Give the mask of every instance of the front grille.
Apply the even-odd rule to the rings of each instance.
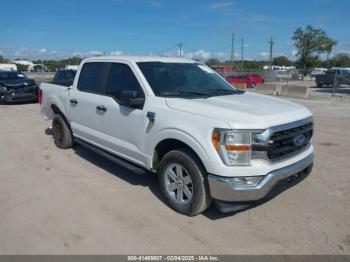
[[[267,155],[270,160],[280,160],[291,156],[303,150],[309,146],[312,137],[313,131],[313,124],[311,121],[310,123],[289,129],[284,130],[273,133],[270,137],[270,145],[267,150]],[[295,140],[298,138],[304,139],[300,136],[303,135],[305,139],[302,143],[298,144]]]

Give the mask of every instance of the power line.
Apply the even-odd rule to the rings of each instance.
[[[244,68],[244,40],[245,39],[241,38],[241,69],[243,72]]]
[[[179,56],[182,57],[182,47],[183,43],[181,42],[178,44]]]
[[[269,64],[271,70],[272,69],[273,57],[273,48],[274,42],[272,36],[271,38],[268,42],[270,46],[269,60]]]
[[[233,56],[235,56],[234,47],[234,33],[232,33],[232,38],[231,53],[231,59],[232,67],[232,71],[234,71],[235,61],[234,62],[235,57]]]

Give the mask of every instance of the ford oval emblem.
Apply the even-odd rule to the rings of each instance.
[[[295,145],[296,146],[300,146],[304,144],[306,138],[305,136],[301,134],[301,135],[296,136],[293,140],[293,142]]]

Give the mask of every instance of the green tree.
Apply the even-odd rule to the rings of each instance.
[[[324,45],[323,47],[326,53],[326,63],[328,69],[329,67],[329,61],[331,53],[333,48],[337,43],[337,41],[329,38],[330,39],[325,39]]]
[[[289,60],[286,56],[278,56],[273,59],[273,65],[282,66],[292,66],[293,64],[293,62]]]
[[[212,58],[211,58],[206,61],[206,65],[208,65],[210,67],[214,66],[218,66],[222,64],[221,63],[218,59]]]
[[[0,63],[9,63],[9,60],[0,55]]]
[[[17,70],[23,72],[28,71],[28,65],[16,64],[17,68]]]
[[[340,53],[331,58],[329,62],[332,67],[350,67],[350,55],[346,53]]]
[[[305,31],[301,28],[296,29],[292,38],[296,47],[297,51],[298,63],[303,69],[310,68],[314,67],[316,62],[319,61],[318,56],[321,53],[331,50],[334,45],[334,40],[328,37],[324,30],[313,28],[312,26],[308,25],[305,30]],[[332,42],[332,45],[329,44]],[[328,48],[331,46],[331,49]]]

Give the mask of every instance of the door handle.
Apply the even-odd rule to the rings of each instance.
[[[75,99],[71,99],[70,102],[72,104],[73,104],[77,105],[78,103],[79,102]]]
[[[107,108],[105,106],[101,105],[97,106],[96,105],[96,109],[99,111],[101,111],[106,112],[107,110]]]

